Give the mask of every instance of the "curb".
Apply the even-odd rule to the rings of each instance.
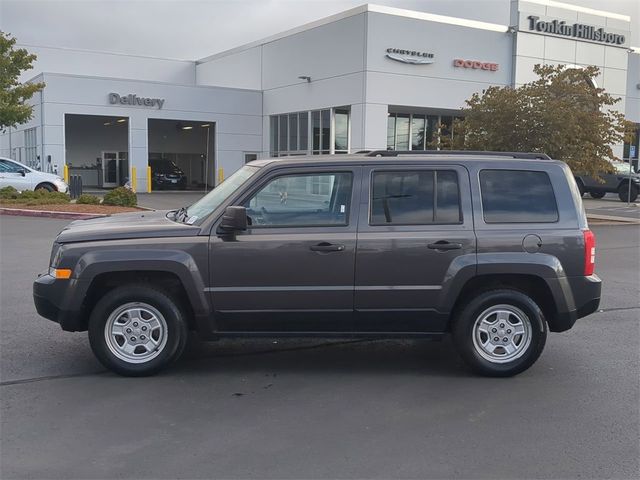
[[[77,220],[82,219],[87,219],[108,216],[105,214],[98,214],[70,212],[51,211],[7,208],[0,208],[0,215],[37,217]]]
[[[640,225],[640,219],[625,217],[606,215],[595,214],[587,213],[587,219],[600,220],[612,222],[612,224],[635,224]]]

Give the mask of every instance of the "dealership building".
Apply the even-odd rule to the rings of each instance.
[[[491,86],[519,86],[534,79],[533,67],[537,64],[564,64],[576,69],[595,64],[601,70],[595,84],[622,100],[614,106],[638,127],[640,120],[640,47],[631,45],[631,29],[637,27],[628,16],[547,0],[512,0],[509,26],[373,5],[364,5],[270,37],[195,61],[186,61],[26,45],[39,58],[24,80],[43,81],[47,86],[32,99],[35,114],[30,122],[0,134],[0,153],[42,170],[81,176],[85,186],[111,188],[134,176],[139,191],[146,188],[150,167],[173,162],[187,175],[187,189],[208,188],[252,159],[274,156],[311,154],[327,155],[377,149],[434,149],[439,136],[453,135],[449,127],[470,96]],[[638,134],[629,144],[613,146],[619,158],[638,159]]]

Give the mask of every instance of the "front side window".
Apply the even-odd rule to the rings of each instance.
[[[19,173],[25,169],[21,166],[15,163],[5,160],[0,160],[0,171],[8,173]]]
[[[251,227],[287,227],[310,226],[334,226],[347,225],[349,212],[352,186],[352,173],[322,173],[317,174],[285,175],[272,180],[249,200],[245,204]]]
[[[459,190],[457,172],[448,170],[437,171],[431,170],[409,171],[375,172],[373,176],[371,195],[371,209],[370,224],[375,225],[417,225],[440,224],[457,224],[461,222]]]
[[[485,223],[549,223],[558,221],[558,211],[554,192],[547,172],[518,170],[482,170],[480,176],[481,196]]]

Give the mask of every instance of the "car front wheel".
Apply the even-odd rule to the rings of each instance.
[[[513,376],[529,368],[538,359],[545,345],[547,333],[546,323],[542,311],[533,299],[519,291],[508,289],[500,289],[480,293],[468,303],[462,309],[454,320],[453,331],[453,340],[462,358],[473,370],[481,375],[499,377]]]
[[[591,193],[590,191],[590,196],[595,199],[599,199],[603,198],[606,194],[606,192],[600,192],[592,191]]]
[[[121,375],[128,376],[142,376],[153,375],[177,359],[184,349],[188,333],[184,315],[178,303],[165,293],[149,286],[130,286],[116,288],[108,292],[95,306],[89,320],[89,338],[91,347],[98,360],[107,368]]]

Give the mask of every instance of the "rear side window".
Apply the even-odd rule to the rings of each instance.
[[[393,171],[377,172],[373,173],[370,225],[416,225],[439,224],[457,224],[461,222],[459,190],[457,172],[447,170],[437,171],[429,170],[420,171]]]
[[[550,223],[558,221],[558,211],[554,192],[547,172],[516,170],[482,170],[480,174],[480,182],[484,219],[486,223]]]

